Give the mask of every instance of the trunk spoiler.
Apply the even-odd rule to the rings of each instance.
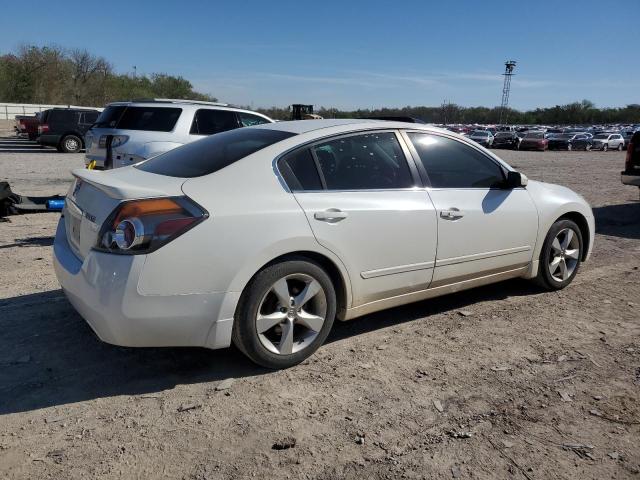
[[[150,184],[142,178],[148,175],[141,171],[139,176],[128,168],[123,170],[128,170],[129,176],[134,177],[133,181],[120,178],[119,172],[82,169],[78,169],[71,171],[74,177],[90,184],[94,187],[100,190],[110,197],[116,199],[126,199],[145,198],[172,195],[174,189],[166,188],[168,185],[163,185],[164,188],[159,188]],[[179,184],[175,185],[179,191],[184,179],[179,179]],[[137,181],[136,176],[142,177]]]

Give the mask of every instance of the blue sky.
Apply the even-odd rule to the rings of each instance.
[[[50,1],[4,1],[0,23],[0,54],[12,51],[22,43],[55,44],[66,47],[83,47],[110,60],[118,72],[130,72],[135,64],[139,73],[163,72],[185,76],[198,89],[231,103],[264,107],[304,103],[345,108],[417,105],[439,105],[444,100],[467,106],[500,104],[503,64],[508,58],[518,61],[511,94],[511,106],[522,109],[566,103],[587,98],[601,106],[618,106],[640,102],[640,63],[637,56],[640,45],[640,0],[576,1],[411,1],[341,1],[325,0],[321,2],[263,0],[155,2],[149,1]]]

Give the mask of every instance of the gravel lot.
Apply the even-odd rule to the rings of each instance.
[[[524,281],[511,281],[382,312],[335,326],[327,344],[308,362],[286,371],[272,372],[255,367],[234,349],[211,351],[196,349],[128,349],[102,344],[64,298],[52,270],[51,249],[57,214],[37,214],[13,217],[0,227],[0,478],[293,478],[328,479],[337,478],[527,478],[640,478],[640,206],[637,189],[620,185],[619,175],[625,155],[615,152],[503,152],[499,154],[531,178],[567,185],[582,194],[594,207],[597,223],[594,255],[568,289],[545,294]],[[8,179],[16,192],[24,194],[66,193],[70,169],[83,166],[83,156],[31,151],[14,153],[0,144],[0,179]]]

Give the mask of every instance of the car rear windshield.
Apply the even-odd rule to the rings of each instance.
[[[570,139],[575,135],[573,134],[560,134],[555,136],[556,139]]]
[[[509,138],[513,136],[513,134],[509,132],[499,132],[501,133],[497,133],[496,138]]]
[[[188,178],[199,177],[213,173],[249,155],[294,135],[290,132],[268,129],[250,127],[222,132],[178,148],[153,158],[135,167],[147,172],[173,177]]]
[[[472,136],[488,136],[488,132],[486,131],[474,131],[472,134]]]
[[[598,139],[607,139],[609,136],[609,134],[598,134],[593,138]]]
[[[536,132],[534,133],[527,133],[525,137],[526,138],[530,138],[539,139],[544,138],[544,134],[540,132]]]
[[[126,108],[126,106],[107,106],[99,116],[96,121],[94,125],[95,127],[106,128],[115,128],[119,120]]]
[[[109,106],[103,112],[97,120],[95,126],[100,127],[134,130],[166,132],[172,131],[182,111],[180,108],[168,107],[157,107],[151,106],[147,107],[139,106]]]

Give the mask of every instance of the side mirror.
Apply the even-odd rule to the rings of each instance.
[[[510,189],[522,187],[526,187],[528,183],[528,178],[523,174],[519,172],[515,171],[510,171],[507,173],[506,188]]]

